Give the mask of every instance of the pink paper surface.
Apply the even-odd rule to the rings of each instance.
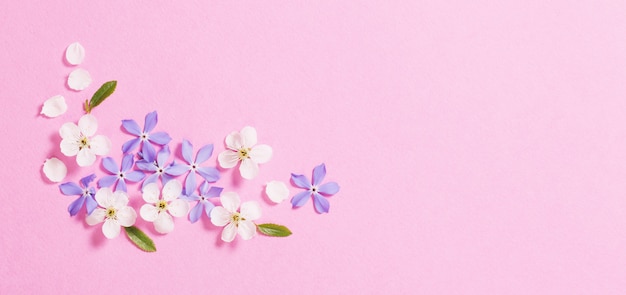
[[[1,158],[0,294],[393,294],[626,294],[626,4],[622,1],[102,1],[21,1],[5,2],[0,10]],[[189,139],[196,147],[213,142],[217,148],[209,163],[214,167],[226,135],[247,125],[256,126],[260,142],[274,147],[274,157],[253,181],[240,180],[235,169],[224,171],[218,184],[262,205],[262,221],[286,224],[295,233],[287,239],[256,237],[227,244],[220,241],[220,230],[205,219],[195,224],[177,218],[174,232],[161,236],[139,217],[137,225],[153,237],[159,252],[141,253],[123,236],[106,241],[99,227],[84,224],[84,213],[71,219],[66,208],[74,198],[65,196],[40,171],[45,159],[54,155],[65,161],[70,171],[65,181],[74,181],[91,172],[104,175],[99,165],[81,169],[60,153],[58,129],[66,121],[76,122],[82,113],[81,105],[104,81],[119,80],[116,93],[93,112],[101,124],[97,133],[109,135],[113,143],[112,158],[121,161],[121,144],[132,137],[119,129],[122,118],[142,122],[146,112],[159,111],[157,130],[169,132],[178,159],[181,139]],[[313,166],[326,162],[328,181],[338,181],[342,190],[330,200],[330,214],[316,215],[311,201],[294,211],[288,201],[274,206],[261,194],[265,183],[272,180],[289,181],[290,172],[310,174]],[[79,67],[89,71],[95,83],[80,93],[68,89],[65,82],[72,68],[63,59],[66,46],[78,40],[86,48],[86,59]],[[70,110],[57,119],[38,116],[44,100],[57,94],[65,96]],[[129,187],[136,210],[143,203],[135,185]],[[289,185],[291,196],[301,190]]]

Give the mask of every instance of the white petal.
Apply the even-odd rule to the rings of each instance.
[[[229,149],[238,150],[243,147],[243,143],[239,132],[234,131],[227,135],[226,140],[225,138],[226,145]]]
[[[157,208],[153,205],[148,204],[144,204],[140,209],[140,216],[145,220],[151,222],[155,221],[157,219],[159,212]]]
[[[225,150],[218,155],[218,161],[221,167],[224,168],[231,168],[235,166],[236,166],[239,161],[238,153],[230,150]]]
[[[90,76],[89,72],[83,69],[77,69],[73,71],[69,74],[68,81],[68,85],[71,89],[79,91],[83,90],[88,87],[91,83],[92,82],[92,78]]]
[[[189,210],[189,203],[186,201],[179,199],[177,199],[168,204],[168,209],[167,209],[170,214],[175,217],[181,217],[186,216]]]
[[[222,232],[221,239],[225,242],[229,242],[233,241],[237,233],[237,228],[233,223],[229,223],[223,230]]]
[[[79,166],[84,167],[90,166],[94,163],[96,159],[96,155],[88,148],[83,148],[83,149],[79,151],[76,157],[76,160]]]
[[[239,168],[240,173],[243,178],[249,180],[253,179],[257,176],[259,172],[259,168],[257,163],[252,160],[248,158],[243,160],[242,163]]]
[[[104,220],[107,211],[101,208],[96,208],[92,213],[92,214],[86,217],[86,223],[91,226],[100,223]]]
[[[66,50],[66,54],[65,56],[68,63],[72,65],[78,65],[83,62],[85,55],[85,49],[80,43],[76,42],[69,45]]]
[[[212,223],[217,226],[223,226],[227,224],[231,221],[231,213],[221,206],[217,206],[211,210],[210,216],[211,220]]]
[[[260,218],[261,216],[261,208],[259,203],[255,201],[247,201],[249,202],[244,202],[241,206],[241,216],[247,220],[256,220]]]
[[[271,181],[267,183],[265,190],[266,194],[271,201],[275,203],[280,203],[289,197],[289,191],[285,183],[278,181]]]
[[[106,219],[102,227],[102,231],[105,236],[109,239],[112,239],[118,236],[120,232],[120,225],[117,220],[111,219]]]
[[[102,155],[107,155],[110,151],[112,145],[111,142],[108,137],[101,135],[97,135],[92,138],[91,138],[89,142],[90,144],[90,148],[94,154],[104,156]]]
[[[159,200],[159,194],[160,192],[157,183],[151,183],[147,185],[146,185],[143,190],[143,199],[148,203],[154,204],[155,203]]]
[[[136,211],[131,207],[127,206],[119,210],[116,215],[117,215],[117,219],[120,225],[126,227],[132,226],[135,222],[137,217]]]
[[[244,240],[248,240],[252,238],[256,233],[256,226],[252,221],[244,220],[246,221],[241,221],[238,226],[238,230],[237,230],[239,234]]]
[[[69,156],[73,156],[77,155],[79,151],[79,147],[78,143],[74,140],[68,139],[63,139],[60,144],[61,151],[64,155]]]
[[[63,180],[67,174],[67,167],[62,161],[55,157],[46,160],[43,165],[43,171],[46,176],[50,181],[55,182],[59,182]]]
[[[123,191],[115,191],[112,195],[111,201],[113,207],[119,210],[127,206],[129,199],[127,193]]]
[[[227,211],[232,213],[237,211],[239,207],[240,203],[240,198],[237,193],[233,192],[225,192],[227,193],[223,193],[220,197],[220,201],[222,205]]]
[[[175,179],[168,182],[167,182],[163,188],[162,192],[162,196],[163,200],[168,201],[168,202],[174,200],[180,196],[182,191],[182,186],[181,182]]]
[[[97,120],[93,115],[89,114],[85,114],[79,119],[78,126],[82,134],[88,137],[90,137],[94,135],[97,130],[98,126]]]
[[[272,155],[272,149],[270,146],[266,145],[258,145],[251,149],[249,153],[250,158],[254,161],[254,162],[262,164],[267,162],[271,159]]]
[[[248,126],[247,126],[242,129],[240,133],[243,146],[247,147],[251,147],[257,144],[257,136],[256,129],[252,127]]]
[[[75,124],[71,122],[66,122],[68,123],[63,124],[59,130],[59,133],[62,139],[66,139],[76,141],[80,138],[81,134],[80,132],[80,128]]]
[[[67,105],[63,96],[57,95],[46,100],[43,105],[41,113],[48,117],[53,118],[63,114],[67,111]]]
[[[161,212],[158,216],[154,222],[154,226],[156,231],[162,234],[166,234],[174,230],[174,223],[172,218],[169,214],[165,212]]]
[[[95,198],[98,204],[102,207],[107,208],[113,205],[113,192],[111,188],[106,187],[104,188],[100,188],[96,193]]]

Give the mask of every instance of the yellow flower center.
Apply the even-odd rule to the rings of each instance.
[[[167,210],[168,205],[166,201],[162,200],[161,199],[158,203],[157,201],[156,207],[158,208],[159,212],[161,212]]]
[[[231,216],[231,222],[235,224],[235,226],[238,226],[239,222],[242,221],[247,220],[239,215],[241,214],[237,212],[234,212]]]
[[[106,218],[111,219],[116,219],[116,209],[112,207],[108,207],[106,211]]]
[[[86,136],[82,136],[78,141],[79,146],[79,150],[82,150],[84,148],[89,148],[89,140]]]
[[[249,155],[250,149],[251,148],[240,148],[242,149],[238,150],[238,156],[240,160],[243,160],[250,157]]]

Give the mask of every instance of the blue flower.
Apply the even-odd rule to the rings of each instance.
[[[141,142],[141,154],[142,158],[153,159],[156,153],[156,151],[153,145],[154,144],[162,146],[167,144],[171,141],[171,137],[166,132],[160,132],[150,133],[154,128],[158,121],[158,116],[156,111],[154,111],[145,115],[145,122],[143,132],[134,120],[122,120],[122,126],[124,130],[137,137],[124,143],[122,147],[122,152],[126,154],[138,148]]]
[[[223,189],[219,187],[209,187],[209,183],[205,180],[200,186],[199,190],[200,194],[196,194],[195,190],[180,197],[189,201],[197,201],[197,203],[191,210],[189,216],[190,221],[193,223],[197,222],[200,218],[204,210],[206,216],[210,218],[210,214],[215,206],[209,199],[212,198],[219,197]]]
[[[302,175],[291,174],[291,179],[295,186],[306,189],[306,191],[296,194],[291,201],[293,207],[300,207],[304,205],[310,196],[312,196],[315,208],[318,213],[329,213],[329,202],[324,197],[335,195],[339,190],[339,185],[335,182],[330,182],[320,185],[326,174],[326,169],[323,163],[314,168],[312,178],[313,182],[310,182],[306,176]]]
[[[196,182],[196,172],[208,182],[215,182],[220,179],[219,171],[213,167],[201,167],[200,164],[204,163],[211,157],[213,150],[213,145],[211,144],[203,146],[197,153],[195,160],[193,160],[193,145],[187,140],[183,138],[182,147],[182,155],[187,164],[188,165],[179,164],[177,165],[183,166],[189,173],[186,178],[185,185],[185,194],[190,195],[195,191],[197,183]]]
[[[119,190],[127,192],[126,181],[134,182],[138,182],[142,180],[145,176],[144,172],[130,170],[133,166],[134,163],[133,154],[127,154],[123,157],[121,166],[118,170],[118,164],[110,157],[107,157],[102,160],[103,167],[112,175],[105,176],[98,180],[98,187],[109,187],[116,183],[115,187],[115,191]]]
[[[167,165],[166,163],[170,155],[170,148],[166,145],[158,152],[155,158],[145,158],[136,162],[137,168],[149,174],[153,174],[146,177],[142,185],[142,191],[147,184],[156,182],[160,176],[163,184],[167,183],[175,177],[184,174],[187,170],[186,166],[173,163]]]
[[[86,202],[87,215],[90,215],[97,207],[97,203],[94,197],[95,195],[95,189],[88,185],[96,178],[96,174],[91,174],[79,180],[80,186],[74,183],[70,182],[64,183],[58,186],[62,193],[69,196],[78,195],[79,197],[69,205],[68,210],[71,216],[75,216],[83,206]]]

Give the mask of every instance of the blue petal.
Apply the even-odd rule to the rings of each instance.
[[[170,151],[169,146],[163,146],[161,150],[158,153],[156,157],[156,160],[159,167],[164,167],[165,164],[170,155]]]
[[[323,180],[326,174],[326,171],[325,164],[323,163],[314,168],[313,173],[312,182],[313,186],[318,186]]]
[[[211,187],[211,189],[205,195],[205,197],[211,198],[215,197],[219,197],[221,193],[223,190],[223,188],[219,187]]]
[[[328,182],[330,183],[326,183],[318,187],[318,192],[326,196],[331,196],[335,194],[339,191],[339,185],[335,182]]]
[[[98,181],[98,186],[102,188],[103,187],[109,187],[113,185],[116,181],[119,178],[115,175],[110,175],[102,177]]]
[[[148,141],[143,141],[142,146],[142,157],[147,161],[154,161],[156,155],[157,155],[155,150],[151,143],[147,142]]]
[[[74,201],[68,206],[68,211],[70,214],[70,216],[75,216],[79,211],[82,207],[85,201],[85,198],[81,196]]]
[[[216,168],[210,167],[198,167],[196,171],[201,176],[208,182],[214,182],[218,181],[220,177],[220,173],[219,172]]]
[[[315,208],[318,213],[327,213],[329,212],[329,208],[330,206],[328,200],[327,200],[319,194],[315,193],[313,197],[314,204]]]
[[[187,175],[185,183],[185,194],[187,195],[191,195],[196,189],[196,179],[195,174],[196,173],[192,172]]]
[[[198,152],[196,158],[196,164],[199,164],[204,162],[208,160],[211,156],[213,152],[214,147],[213,144],[209,144],[202,147]]]
[[[197,222],[199,219],[203,210],[202,209],[203,206],[201,202],[198,202],[191,210],[189,214],[189,220],[193,223]]]
[[[103,159],[102,160],[102,164],[105,169],[106,170],[112,174],[116,174],[119,172],[117,164],[111,157],[107,157]]]
[[[185,173],[190,170],[188,166],[184,164],[174,164],[174,163],[165,168],[165,173],[174,176],[179,176]]]
[[[305,191],[300,193],[299,193],[294,196],[291,201],[293,207],[300,207],[304,205],[308,200],[311,195],[311,192],[307,191]]]
[[[140,136],[141,134],[141,129],[137,123],[133,120],[122,120],[122,126],[124,130],[133,135]]]
[[[70,196],[75,195],[82,195],[83,193],[83,189],[76,184],[71,182],[67,182],[60,185],[59,186],[60,189],[63,194],[66,195]]]
[[[127,187],[124,179],[120,179],[117,183],[115,191],[120,191],[127,192]]]
[[[193,160],[192,158],[193,156],[193,147],[191,143],[188,140],[184,139],[183,138],[182,147],[182,154],[183,158],[188,164],[192,164]]]
[[[145,117],[144,132],[147,133],[148,133],[153,130],[156,125],[158,121],[158,115],[156,111],[154,111],[152,112],[147,114]]]
[[[196,201],[200,200],[200,196],[194,193],[193,193],[190,195],[183,194],[178,198],[188,201]]]
[[[141,140],[140,138],[134,138],[124,143],[122,147],[122,152],[126,154],[127,153],[128,153],[137,149]]]
[[[294,185],[300,188],[306,189],[310,189],[311,187],[311,185],[307,177],[303,175],[297,175],[292,173],[291,175],[291,179]]]
[[[209,186],[208,182],[205,181],[204,180],[200,186],[199,190],[201,195],[205,195],[207,194],[209,190]]]
[[[98,205],[93,195],[85,198],[86,200],[86,204],[87,214],[90,215],[98,206]]]
[[[204,201],[206,202],[203,202],[206,215],[210,218],[210,214],[211,212],[215,207],[216,206],[212,203],[208,201]]]
[[[96,175],[95,174],[91,174],[89,175],[84,177],[80,180],[81,186],[85,188],[89,186],[89,185],[96,177]]]
[[[132,154],[127,154],[123,157],[120,171],[124,172],[128,171],[132,168],[134,161],[134,155]]]
[[[158,168],[154,163],[155,162],[149,162],[145,160],[138,160],[135,165],[139,170],[151,172],[156,172]]]
[[[148,138],[149,141],[159,145],[164,145],[169,143],[172,139],[166,132],[156,132],[151,134],[150,134]]]
[[[125,172],[125,177],[128,181],[133,182],[138,182],[142,180],[145,176],[145,173],[144,173],[140,171],[131,171],[126,173]]]
[[[174,179],[174,177],[170,175],[164,173],[164,174],[161,175],[161,180],[162,185],[164,185],[173,179]]]
[[[146,178],[142,184],[142,191],[147,184],[154,183],[156,182],[158,178],[158,174],[152,174]]]

